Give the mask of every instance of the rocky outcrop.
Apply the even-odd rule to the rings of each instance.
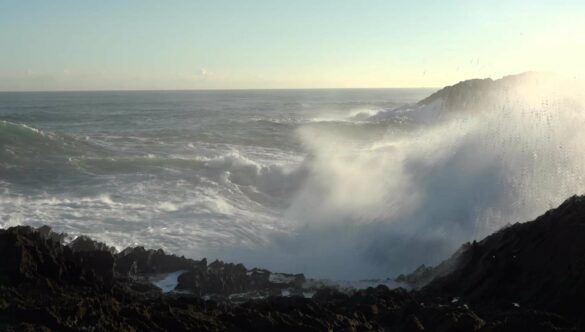
[[[76,252],[104,251],[109,252],[113,254],[117,252],[114,247],[109,246],[104,243],[96,241],[86,236],[83,235],[76,238],[70,243],[67,246]],[[49,234],[56,234],[49,229],[45,231]],[[51,235],[52,239],[55,240],[54,236]],[[42,227],[47,227],[46,225]],[[57,242],[62,242],[61,240]],[[63,237],[65,236],[63,233]]]
[[[196,261],[194,260],[167,254],[161,249],[156,250],[148,249],[148,250],[143,247],[128,248],[116,255],[116,272],[125,275],[133,275],[159,273],[168,273],[197,267],[206,265],[206,261]]]
[[[432,305],[423,310],[415,296],[403,290],[389,290],[385,285],[350,294],[344,294],[332,289],[321,292],[313,300],[299,296],[285,297],[269,297],[236,305],[225,302],[204,301],[200,297],[187,294],[162,294],[159,289],[138,279],[116,272],[117,257],[107,250],[92,250],[76,251],[28,227],[17,227],[0,231],[0,331],[275,331],[373,331],[415,329],[421,330],[439,321],[446,326],[470,326],[475,329],[484,325],[483,321],[466,308]],[[276,275],[264,270],[253,270],[250,274],[241,264],[228,264],[216,261],[206,266],[208,282],[224,281],[224,284],[216,284],[216,292],[227,292],[229,284],[236,292],[253,285],[264,287],[302,282],[302,275]],[[141,271],[159,271],[185,266],[171,265],[187,263],[183,258],[171,258],[165,263],[162,252],[134,249],[121,256]],[[245,285],[240,290],[236,285]],[[128,255],[134,255],[131,261]]]
[[[217,260],[205,267],[201,265],[191,268],[186,272],[179,276],[177,290],[187,290],[200,296],[213,294],[227,296],[234,294],[255,292],[258,296],[281,295],[283,291],[299,294],[302,293],[302,289],[305,279],[304,275],[300,274],[294,274],[273,273],[267,270],[257,269],[247,270],[244,265],[240,264],[225,263]]]
[[[490,78],[484,79],[474,79],[462,81],[456,84],[443,88],[417,103],[418,106],[437,105],[440,109],[452,112],[463,111],[475,111],[487,108],[496,109],[502,105],[497,105],[497,101],[506,102],[517,93],[516,89],[523,84],[530,82],[531,84],[551,79],[550,75],[534,72],[528,72],[520,74],[511,75],[495,80]]]
[[[76,253],[67,247],[63,246],[45,231],[37,231],[29,227],[16,227],[6,230],[0,230],[0,280],[2,285],[19,285],[24,282],[44,282],[45,284],[60,283],[102,285],[97,279],[111,279],[113,271],[113,258],[111,254],[99,255],[94,252]]]
[[[360,121],[364,120],[391,124],[393,129],[408,130],[416,128],[421,124],[435,125],[455,115],[465,117],[471,114],[505,114],[505,112],[521,109],[529,109],[551,103],[570,104],[572,108],[580,106],[567,96],[563,96],[561,86],[570,87],[570,83],[552,74],[537,72],[526,72],[521,74],[505,76],[499,79],[470,79],[442,88],[416,103],[383,110],[373,115],[361,114],[357,115],[353,118]],[[534,96],[540,96],[540,101]]]
[[[419,289],[437,278],[442,277],[454,271],[457,266],[459,265],[462,254],[468,250],[471,245],[470,243],[466,243],[459,248],[451,257],[434,267],[422,265],[420,266],[413,272],[408,274],[402,274],[395,278],[394,281],[409,288]]]
[[[385,286],[342,292],[335,288],[321,287],[310,299],[300,295],[305,280],[303,275],[280,274],[258,269],[247,270],[243,265],[215,261],[209,264],[204,260],[198,261],[166,254],[161,250],[149,250],[139,247],[112,254],[107,246],[92,244],[87,238],[73,246],[61,244],[62,237],[45,228],[16,227],[0,231],[0,330],[5,331],[335,331],[577,331],[585,329],[580,307],[585,295],[585,197],[574,197],[534,221],[510,226],[481,241],[467,244],[449,260],[435,268],[421,267],[411,275],[403,276],[404,281],[419,282],[433,279],[420,290],[389,289]],[[143,277],[148,274],[175,271],[186,270],[179,278],[180,288],[189,292],[164,294]],[[241,301],[231,301],[233,295],[252,291],[263,296],[243,297]],[[288,297],[269,295],[280,294],[284,286],[291,291]]]
[[[501,311],[513,308],[525,308],[556,313],[577,320],[582,324],[581,304],[585,301],[585,197],[576,196],[567,200],[563,204],[531,222],[514,224],[480,241],[468,244],[460,255],[458,264],[452,272],[436,279],[423,289],[426,293],[454,296],[469,304],[482,307],[492,311]]]

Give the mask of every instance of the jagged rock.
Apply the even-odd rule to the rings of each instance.
[[[414,272],[406,275],[402,274],[393,280],[399,283],[402,283],[411,288],[418,289],[426,285],[434,279],[444,276],[453,271],[458,264],[459,264],[462,253],[469,249],[472,244],[466,243],[459,248],[451,257],[434,267],[428,267],[423,264],[417,268]]]
[[[133,248],[128,248],[116,255],[116,272],[126,275],[132,274],[149,273],[166,273],[175,272],[181,270],[186,270],[194,267],[206,265],[206,261],[196,261],[182,257],[171,255],[167,255],[162,249],[154,250],[150,249],[148,250],[143,247],[135,247]]]
[[[382,285],[361,290],[345,292],[330,288],[319,289],[312,300],[301,296],[282,297],[276,296],[232,302],[230,298],[234,293],[250,290],[255,294],[268,294],[282,286],[297,287],[305,276],[272,273],[265,270],[248,270],[242,265],[216,261],[208,265],[206,260],[196,261],[165,254],[162,250],[149,250],[139,247],[114,254],[98,246],[91,246],[79,251],[63,245],[45,229],[35,230],[29,227],[15,227],[0,231],[0,330],[5,331],[188,331],[483,331],[579,331],[585,328],[579,305],[585,298],[585,213],[585,197],[574,197],[534,221],[510,226],[481,241],[466,245],[449,264],[449,272],[436,278],[420,290],[391,289]],[[165,294],[141,277],[141,273],[174,272],[178,269],[187,270],[179,278],[179,283],[190,289],[200,291],[193,294]],[[215,301],[206,301],[197,295],[216,293]],[[424,267],[417,274],[424,275],[437,269]],[[138,276],[128,277],[129,270],[133,270]]]
[[[479,331],[484,332],[510,332],[523,331],[546,332],[571,331],[582,331],[584,328],[577,328],[565,319],[558,315],[550,313],[540,312],[531,310],[529,311],[507,312],[499,314],[494,318],[494,323],[487,325]]]
[[[104,243],[96,241],[84,235],[76,237],[71,243],[67,244],[69,248],[76,252],[100,251],[105,251],[114,254],[116,251],[114,247],[109,246]]]
[[[114,280],[114,257],[111,252],[102,250],[95,250],[93,251],[85,251],[79,252],[76,256],[81,268],[85,271],[91,273],[93,277],[99,278],[104,285],[111,286]]]
[[[320,289],[314,294],[312,298],[316,301],[320,303],[341,303],[345,302],[350,298],[349,294],[342,292],[337,289],[330,287],[325,287]]]
[[[415,271],[407,275],[403,274],[399,275],[395,280],[397,282],[406,284],[416,288],[427,283],[434,278],[432,273],[433,269],[432,267],[428,267],[424,265],[419,266]]]
[[[518,223],[501,230],[481,241],[470,244],[461,254],[458,265],[454,271],[433,281],[422,290],[429,293],[451,295],[478,306],[504,309],[512,307],[512,303],[516,303],[518,307],[561,313],[582,321],[581,305],[585,299],[585,226],[585,198],[574,196],[555,209],[549,211],[532,222]]]
[[[300,293],[305,280],[304,274],[289,274],[271,273],[270,271],[258,269],[247,270],[244,265],[227,263],[216,260],[208,265],[206,269],[201,266],[194,267],[179,276],[178,281],[177,289],[191,291],[196,294],[203,295],[217,294],[226,295],[237,293],[248,293],[255,292],[273,295],[280,295],[282,290],[286,288],[289,292]]]
[[[43,277],[58,280],[66,273],[67,266],[65,262],[68,256],[63,254],[63,249],[60,245],[49,238],[45,238],[44,234],[34,231],[34,229],[25,226],[13,228],[8,231],[0,230],[0,280],[2,284],[6,283],[11,284],[19,283],[25,280],[34,280],[42,276]]]
[[[53,232],[51,228],[46,225],[44,225],[36,229],[39,234],[46,239],[49,239],[55,242],[62,243],[67,236],[67,234],[63,233],[57,233]]]

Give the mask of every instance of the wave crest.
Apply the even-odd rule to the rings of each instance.
[[[28,183],[38,185],[53,181],[59,176],[70,175],[78,171],[71,162],[74,157],[96,153],[99,149],[88,142],[69,136],[48,132],[22,124],[0,121],[0,179],[11,182]]]
[[[343,276],[353,278],[395,275],[412,270],[421,264],[434,264],[445,258],[464,242],[480,238],[512,222],[526,221],[559,204],[568,196],[585,193],[585,157],[583,153],[585,111],[579,98],[547,84],[547,90],[540,86],[535,90],[524,87],[508,92],[506,98],[484,103],[483,109],[447,113],[442,117],[408,132],[389,131],[385,136],[363,144],[347,144],[343,137],[335,135],[318,135],[310,131],[302,132],[300,138],[313,156],[307,180],[294,198],[286,213],[289,223],[296,225],[295,236],[275,235],[270,248],[262,256],[258,251],[240,252],[241,259],[255,263],[263,263],[276,270],[285,270],[290,266],[325,277]]]

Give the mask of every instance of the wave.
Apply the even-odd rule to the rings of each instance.
[[[245,135],[238,141],[242,146],[227,145],[223,146],[205,147],[206,152],[216,155],[211,157],[199,156],[200,148],[190,143],[176,154],[171,154],[167,151],[151,152],[161,142],[150,139],[139,141],[135,138],[114,137],[114,143],[44,131],[27,125],[4,121],[0,122],[0,180],[19,183],[41,184],[45,181],[50,184],[68,177],[93,176],[114,176],[128,174],[175,174],[192,173],[197,178],[209,178],[216,182],[229,181],[240,187],[248,187],[247,191],[252,195],[264,194],[270,197],[288,197],[300,186],[309,166],[296,162],[292,165],[283,166],[278,164],[284,157],[271,150],[281,150],[304,151],[304,147],[299,147],[298,136],[311,135],[334,137],[343,137],[349,142],[362,142],[385,136],[389,125],[374,123],[359,123],[336,121],[309,121],[302,125],[283,124],[269,120],[253,121],[263,127],[258,129],[259,134]],[[253,150],[256,154],[259,149],[267,150],[267,159],[274,159],[275,163],[259,162],[238,150]],[[134,149],[117,148],[116,144],[129,144]],[[282,135],[283,127],[290,131],[290,135]],[[113,140],[109,135],[106,140]],[[251,193],[250,188],[258,193]],[[265,127],[273,127],[269,131]]]
[[[0,121],[0,179],[6,181],[13,181],[24,183],[38,184],[44,180],[53,181],[59,176],[75,173],[75,168],[70,162],[73,157],[97,153],[100,149],[96,146],[86,141],[65,135],[48,132],[22,124]]]
[[[316,118],[301,122],[281,123],[276,119],[230,121],[223,127],[212,128],[225,135],[200,143],[192,132],[179,133],[171,128],[155,140],[126,142],[133,150],[116,149],[99,141],[46,132],[13,123],[4,123],[0,130],[0,181],[25,182],[27,178],[44,176],[43,181],[79,174],[96,175],[95,184],[91,189],[66,187],[66,194],[52,198],[53,193],[25,196],[19,204],[17,195],[4,195],[2,203],[18,221],[45,220],[64,227],[70,233],[82,232],[121,246],[144,244],[195,257],[208,256],[281,271],[304,272],[315,277],[358,279],[389,276],[411,271],[422,263],[432,264],[445,258],[463,242],[479,238],[511,222],[528,220],[572,195],[585,192],[585,159],[581,142],[585,141],[583,104],[556,91],[542,92],[524,94],[515,90],[490,102],[483,99],[481,109],[451,112],[439,98],[427,104],[413,104],[399,109],[380,109],[354,120],[357,113],[348,113],[340,119]],[[178,143],[169,150],[167,143],[176,136]],[[127,136],[105,142],[125,143]],[[88,225],[88,220],[96,220],[97,225]]]
[[[132,176],[136,174],[156,174],[157,178],[163,179],[167,178],[185,180],[189,182],[194,186],[211,186],[239,192],[249,199],[257,203],[271,208],[286,207],[290,199],[303,184],[309,167],[307,161],[299,163],[268,164],[253,160],[235,151],[212,157],[158,156],[153,155],[145,156],[112,156],[93,158],[78,158],[71,161],[76,167],[94,175],[113,175],[119,177],[125,174]]]
[[[252,160],[236,150],[226,152],[216,151],[216,156],[208,157],[188,155],[146,154],[140,148],[130,153],[125,151],[119,152],[107,148],[108,144],[40,130],[26,125],[3,121],[0,125],[0,181],[24,185],[43,186],[61,182],[70,183],[82,180],[90,180],[98,176],[124,181],[122,176],[128,176],[127,181],[136,181],[136,175],[147,179],[153,176],[164,178],[173,177],[190,180],[195,185],[206,185],[202,182],[211,182],[218,186],[229,186],[245,195],[257,203],[272,206],[283,206],[303,182],[306,167],[301,164],[269,164]],[[162,208],[171,210],[170,205]],[[283,159],[275,154],[275,159]]]
[[[300,138],[313,157],[304,185],[298,190],[285,214],[288,223],[294,226],[294,235],[275,234],[266,249],[238,250],[235,259],[263,265],[276,270],[296,270],[309,271],[315,276],[361,278],[395,275],[412,270],[421,264],[434,264],[445,258],[464,242],[480,238],[512,222],[529,220],[563,201],[567,196],[585,193],[585,157],[583,153],[585,110],[579,96],[569,94],[563,89],[551,89],[546,90],[522,88],[509,93],[506,98],[484,103],[484,108],[465,112],[452,112],[434,122],[407,132],[391,132],[366,144],[347,144],[342,135],[319,135],[314,132],[301,130]]]

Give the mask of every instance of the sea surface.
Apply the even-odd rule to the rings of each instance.
[[[552,83],[552,91],[544,91],[539,80],[536,89],[521,88],[499,95],[466,88],[439,95],[432,104],[416,103],[435,91],[430,89],[102,92],[0,93],[0,226],[48,225],[73,237],[84,234],[119,248],[139,245],[199,259],[205,257],[283,272],[304,273],[310,277],[343,280],[384,279],[412,271],[422,264],[433,265],[447,258],[464,243],[484,237],[512,223],[531,220],[571,196],[585,193],[585,116],[583,99],[568,96],[565,90]],[[458,112],[445,107],[453,96],[460,105],[475,105],[478,96],[483,96],[481,108]]]
[[[47,225],[73,236],[85,234],[120,248],[140,245],[198,258],[206,256],[271,268],[276,267],[299,273],[302,265],[279,265],[254,252],[279,241],[278,237],[293,233],[306,220],[298,220],[311,213],[309,205],[303,213],[291,213],[291,208],[314,171],[335,172],[335,164],[332,170],[314,170],[308,163],[315,152],[311,141],[325,139],[347,146],[366,146],[389,134],[392,124],[355,120],[358,113],[367,115],[417,101],[433,91],[428,89],[346,89],[338,90],[206,91],[101,92],[54,92],[0,93],[0,227],[22,224],[36,226]],[[329,194],[353,195],[352,188],[343,188],[345,192],[333,193],[314,191],[316,202],[330,200]]]

